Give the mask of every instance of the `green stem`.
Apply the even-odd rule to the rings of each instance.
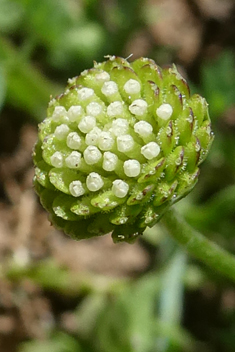
[[[217,245],[192,228],[174,209],[170,209],[164,216],[162,220],[163,223],[173,238],[181,245],[191,254],[202,261],[216,271],[220,272],[226,277],[231,279],[235,282],[235,257],[228,252]]]

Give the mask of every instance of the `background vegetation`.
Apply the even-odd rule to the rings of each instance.
[[[178,204],[177,208],[191,225],[235,255],[235,68],[234,63],[235,5],[233,0],[99,0],[0,0],[0,249],[0,351],[5,352],[195,352],[235,351],[235,285],[190,257],[174,243],[160,224],[147,231],[144,237],[133,245],[124,244],[113,245],[109,236],[76,243],[51,227],[32,189],[33,170],[30,153],[36,140],[37,123],[44,118],[50,95],[58,94],[64,89],[67,79],[92,66],[92,60],[101,61],[106,54],[128,57],[133,52],[133,59],[140,56],[152,57],[160,66],[174,62],[191,83],[191,89],[205,96],[209,104],[213,128],[216,137],[207,161],[202,166],[200,180],[192,194]]]

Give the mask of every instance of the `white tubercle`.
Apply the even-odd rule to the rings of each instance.
[[[56,102],[56,99],[54,98],[50,100],[48,105],[49,107],[53,106]]]
[[[113,182],[112,191],[115,196],[119,198],[124,198],[128,193],[129,189],[129,185],[125,182],[122,180],[118,179],[114,181]]]
[[[118,158],[116,154],[109,152],[104,152],[103,157],[103,162],[102,166],[105,171],[114,171],[118,163]]]
[[[164,120],[168,120],[171,116],[173,112],[173,109],[171,105],[166,103],[163,103],[165,104],[159,105],[161,106],[156,109],[156,112],[158,116],[159,117]]]
[[[129,177],[135,177],[139,175],[141,169],[140,162],[139,164],[138,160],[132,159],[125,161],[123,166],[124,170],[124,173]]]
[[[85,162],[89,165],[92,165],[96,163],[101,159],[102,155],[102,154],[99,149],[95,146],[89,146],[85,149],[84,154],[84,158]]]
[[[69,78],[67,82],[68,82],[69,85],[75,85],[76,83],[76,77],[72,77],[74,78]]]
[[[79,168],[79,167],[81,163],[81,153],[77,152],[78,151],[73,151],[65,160],[66,166],[73,169]]]
[[[97,173],[93,172],[89,174],[86,179],[86,184],[88,189],[93,192],[97,191],[103,187],[104,183],[101,176]]]
[[[160,149],[159,145],[155,142],[149,142],[149,143],[142,147],[141,149],[141,153],[146,159],[150,160],[154,158],[159,155],[160,151]]]
[[[105,55],[104,58],[106,58],[110,60],[110,61],[114,61],[116,57],[114,56],[116,55]]]
[[[103,151],[107,151],[111,149],[115,141],[110,132],[107,132],[103,131],[102,133],[101,131],[98,141],[98,147]]]
[[[129,107],[130,112],[135,115],[138,116],[143,116],[146,112],[148,105],[146,101],[142,99],[137,99],[132,102],[132,103]]]
[[[70,121],[73,122],[77,121],[79,117],[83,114],[83,108],[79,105],[74,105],[76,106],[71,106],[69,109],[67,114]]]
[[[189,114],[189,115],[186,119],[190,124],[193,123],[194,117],[193,119],[193,115]]]
[[[98,143],[99,137],[102,131],[101,130],[101,129],[96,126],[88,133],[87,132],[85,139],[85,143],[88,145],[98,145]]]
[[[124,135],[117,137],[117,145],[118,151],[123,152],[127,152],[131,150],[134,146],[134,141],[130,134],[129,136],[128,134],[126,135]]]
[[[148,137],[153,132],[153,128],[152,125],[145,121],[142,121],[142,120],[138,122],[134,125],[134,131],[138,134],[139,134],[140,137]]]
[[[166,130],[166,134],[169,138],[171,136],[173,131],[172,130],[172,126],[167,126]]]
[[[81,181],[77,180],[73,181],[69,184],[69,190],[72,196],[77,197],[78,197],[84,194],[85,192],[85,190],[83,186]]]
[[[52,119],[55,121],[59,121],[62,117],[67,116],[67,112],[65,108],[62,106],[56,106],[54,110],[52,115]]]
[[[117,119],[112,121],[112,125],[111,129],[112,133],[116,136],[120,136],[128,133],[129,128],[129,124],[127,120],[125,119],[119,118]]]
[[[201,145],[199,140],[197,138],[195,145],[195,151],[198,152],[201,150]]]
[[[69,132],[69,128],[66,124],[62,124],[58,126],[57,126],[54,132],[56,138],[60,140],[66,139],[65,138]]]
[[[123,111],[123,106],[122,102],[118,101],[115,101],[111,103],[107,108],[107,115],[110,117],[117,117],[122,115]]]
[[[97,73],[95,76],[96,81],[101,82],[109,81],[110,79],[110,74],[109,76],[108,72],[104,71],[103,72]]]
[[[96,125],[96,118],[93,116],[88,116],[90,115],[83,117],[79,124],[78,123],[78,128],[79,128],[81,132],[86,133],[90,132]]]
[[[137,80],[131,79],[130,79],[125,83],[124,88],[125,92],[129,94],[137,94],[139,93],[141,89],[141,85],[140,84]]]
[[[54,153],[50,158],[50,159],[52,166],[57,167],[55,168],[59,168],[63,167],[63,156],[61,152],[58,151]]]
[[[101,92],[106,96],[110,96],[118,92],[118,88],[117,84],[113,81],[107,81],[109,82],[105,82],[102,87]]]
[[[70,132],[67,137],[67,146],[72,149],[79,149],[81,145],[82,141],[80,136],[79,136],[77,132]]]
[[[79,99],[83,101],[88,99],[92,97],[94,94],[94,90],[91,88],[84,87],[84,88],[79,89],[78,91],[78,95]]]
[[[88,70],[86,68],[85,70],[81,72],[81,76],[86,76],[88,74]]]
[[[92,102],[88,104],[86,108],[86,111],[88,115],[96,116],[100,114],[102,111],[103,110],[102,105],[96,102]]]

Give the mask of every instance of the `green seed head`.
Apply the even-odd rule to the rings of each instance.
[[[53,224],[77,240],[102,235],[111,232],[114,241],[126,241],[131,242],[148,227],[153,226],[170,206],[190,192],[196,183],[199,175],[198,166],[206,157],[213,139],[207,103],[200,95],[191,95],[187,84],[175,67],[161,69],[153,60],[141,58],[131,63],[122,58],[111,56],[104,63],[95,63],[93,69],[83,71],[79,76],[69,80],[65,92],[50,101],[46,119],[39,125],[39,138],[34,150],[35,175],[34,184],[42,204],[48,211]]]

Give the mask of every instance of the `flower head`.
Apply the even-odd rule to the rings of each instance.
[[[42,204],[49,212],[52,223],[74,238],[79,239],[101,235],[111,232],[114,241],[132,241],[145,230],[146,226],[153,226],[170,206],[190,192],[198,180],[200,164],[206,157],[213,139],[206,100],[198,95],[191,95],[187,84],[174,66],[162,69],[151,59],[141,58],[131,63],[121,57],[112,57],[101,63],[95,63],[93,68],[70,80],[64,93],[50,101],[46,119],[39,125],[39,138],[34,150],[35,175],[34,184]]]

